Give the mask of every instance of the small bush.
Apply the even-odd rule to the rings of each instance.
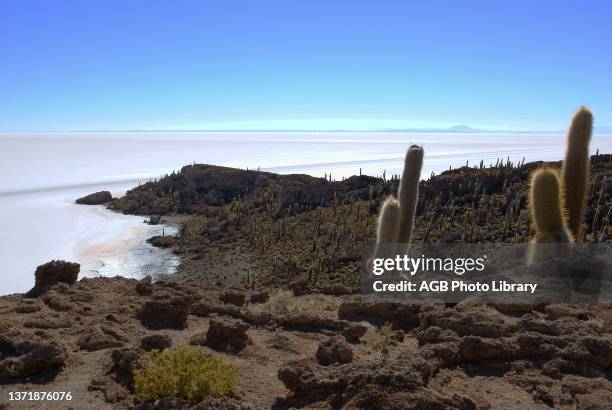
[[[298,297],[294,296],[292,292],[288,290],[280,289],[271,294],[268,300],[263,306],[263,310],[272,314],[281,315],[305,313],[322,316],[326,316],[337,311],[337,306],[331,305],[325,297],[321,295],[306,295]]]
[[[389,347],[392,341],[391,337],[393,332],[391,323],[386,322],[383,326],[379,327],[371,334],[369,336],[368,344],[370,344],[375,350],[380,351],[384,355],[388,354]]]
[[[166,397],[172,397],[184,399],[193,404],[198,403],[208,397],[220,397],[229,394],[235,386],[238,369],[235,365],[227,363],[222,359],[217,357],[207,357],[197,350],[184,346],[180,346],[175,350],[166,350],[162,352],[154,350],[143,355],[139,360],[139,369],[134,371],[134,387],[136,397],[140,400],[158,399]]]
[[[207,222],[205,217],[193,217],[188,219],[182,224],[182,228],[181,232],[184,238],[197,238],[201,236],[207,226]]]
[[[294,313],[298,313],[298,309],[294,302],[295,298],[292,292],[284,289],[280,289],[270,295],[269,299],[264,306],[265,311],[274,314],[281,315]]]

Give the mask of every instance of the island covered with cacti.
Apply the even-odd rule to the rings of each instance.
[[[545,253],[548,244],[562,244],[552,249],[571,249],[584,244],[612,243],[612,153],[588,154],[593,121],[591,112],[583,107],[576,112],[569,126],[565,159],[558,162],[515,163],[504,157],[489,165],[482,161],[433,175],[420,175],[428,147],[416,145],[407,147],[402,175],[356,176],[339,180],[194,164],[128,191],[124,197],[114,199],[106,205],[115,211],[147,216],[154,224],[164,220],[182,225],[179,234],[150,237],[151,245],[172,249],[182,260],[175,276],[152,275],[140,280],[119,277],[78,279],[79,264],[55,260],[37,268],[30,293],[0,296],[0,409],[12,408],[7,392],[69,392],[72,400],[50,400],[58,408],[217,409],[315,408],[320,409],[606,409],[612,400],[612,306],[604,303],[470,303],[365,301],[359,293],[363,270],[369,260],[419,244],[525,244],[529,251],[527,264],[538,266],[565,255]],[[41,400],[19,401],[22,407],[36,409]]]

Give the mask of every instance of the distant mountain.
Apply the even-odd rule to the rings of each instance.
[[[470,133],[477,132],[482,132],[486,130],[476,129],[471,127],[467,125],[458,125],[456,126],[450,127],[447,132],[466,132]]]
[[[377,129],[371,131],[394,132],[419,133],[468,133],[491,132],[500,132],[473,128],[467,125],[457,125],[447,128],[419,128],[397,129]]]

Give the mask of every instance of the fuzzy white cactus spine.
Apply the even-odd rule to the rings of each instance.
[[[398,229],[397,221],[400,219],[400,206],[398,201],[392,196],[390,196],[384,201],[378,221],[378,227],[377,238],[380,243],[392,243],[396,241]]]
[[[555,243],[573,243],[573,237],[566,224],[563,206],[563,191],[557,170],[546,167],[541,167],[532,173],[529,200],[532,223],[535,229],[535,234],[528,248],[527,259],[528,264],[552,258],[560,253]]]
[[[388,257],[392,256],[393,250],[387,249],[396,241],[398,229],[398,222],[400,218],[400,208],[399,203],[393,196],[389,196],[384,202],[381,208],[378,220],[376,249],[374,253],[374,258]]]
[[[536,170],[531,177],[530,198],[531,217],[536,233],[534,240],[537,242],[549,242],[568,243],[573,241],[571,233],[566,225],[565,218],[562,206],[563,200],[563,192],[557,170],[547,167],[543,167]]]
[[[424,151],[420,146],[412,145],[408,150],[406,154],[403,173],[400,183],[398,198],[391,196],[386,199],[381,208],[378,220],[377,239],[376,249],[374,253],[374,258],[388,257],[392,257],[397,249],[389,244],[403,243],[407,244],[411,239],[415,218],[421,170],[423,165]]]
[[[577,110],[573,116],[568,133],[566,153],[562,171],[563,183],[565,191],[565,207],[567,211],[567,221],[568,227],[574,238],[581,238],[580,232],[584,221],[587,188],[589,184],[590,176],[589,144],[591,138],[593,123],[593,117],[591,111],[584,107]]]
[[[421,146],[413,145],[407,151],[404,164],[404,168],[401,180],[398,194],[400,210],[400,215],[397,239],[396,241],[400,243],[409,243],[412,235],[418,196],[420,177],[424,156],[424,151]]]

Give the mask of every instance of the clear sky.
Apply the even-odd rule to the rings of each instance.
[[[564,130],[574,109],[584,103],[593,109],[597,126],[612,126],[612,1],[530,1],[286,0],[196,0],[192,1],[120,0],[0,0],[0,130],[246,129],[359,129],[445,127],[462,124],[489,129]]]

